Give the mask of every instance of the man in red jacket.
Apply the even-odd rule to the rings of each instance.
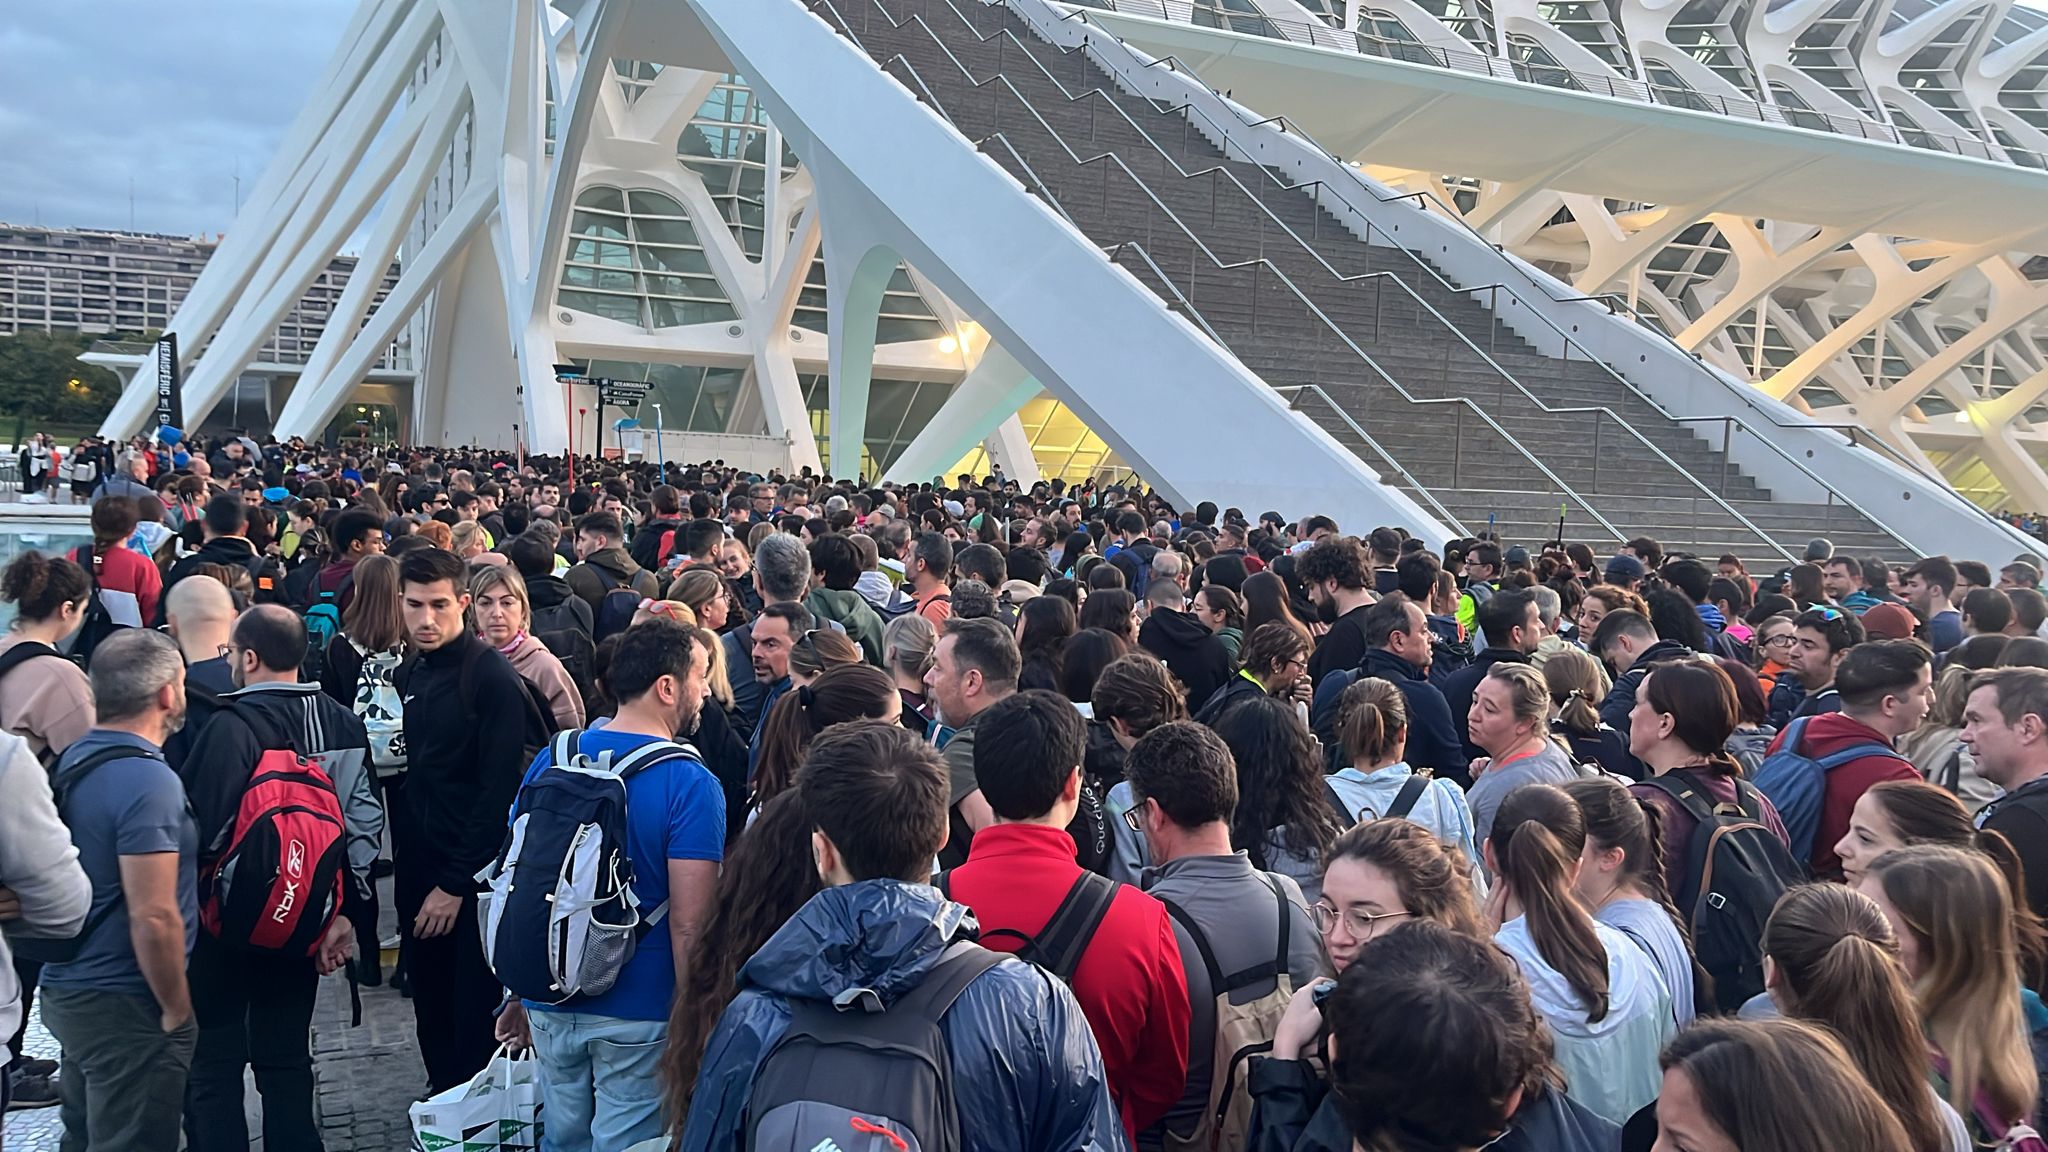
[[[1814,761],[1859,744],[1881,747],[1838,766],[1826,774],[1821,813],[1811,847],[1810,868],[1815,880],[1841,880],[1843,868],[1834,848],[1848,831],[1856,802],[1872,785],[1889,780],[1919,780],[1921,774],[1905,759],[1889,749],[1922,724],[1932,703],[1932,657],[1928,649],[1916,640],[1886,640],[1861,643],[1848,650],[1837,665],[1834,682],[1842,704],[1841,712],[1811,716],[1806,727],[1801,753]],[[1771,745],[1770,752],[1777,752],[1785,737],[1781,734]]]
[[[977,720],[976,769],[996,822],[975,836],[967,861],[940,878],[948,896],[974,910],[985,947],[1018,953],[1068,980],[1094,1032],[1128,1135],[1155,1124],[1180,1097],[1186,1080],[1190,1008],[1178,945],[1163,904],[1138,890],[1083,871],[1076,862],[1076,846],[1067,831],[1079,803],[1086,729],[1072,703],[1049,691],[1019,692],[989,707]]]

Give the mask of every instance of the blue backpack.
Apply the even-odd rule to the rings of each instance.
[[[594,613],[593,626],[593,641],[601,642],[611,636],[623,633],[631,625],[642,598],[639,592],[630,584],[622,582],[597,565],[586,565],[604,587],[603,595]]]
[[[667,902],[644,913],[633,890],[634,872],[627,846],[627,778],[655,764],[677,759],[700,759],[690,745],[655,739],[614,762],[609,750],[593,757],[580,751],[581,731],[565,731],[553,738],[551,762],[520,787],[509,832],[499,855],[476,877],[484,887],[477,910],[487,961],[500,982],[521,998],[551,1004],[602,994],[613,986],[640,939],[666,917]]]
[[[1890,746],[1875,742],[1862,742],[1817,759],[1804,753],[1803,743],[1810,716],[1794,720],[1786,730],[1777,751],[1767,756],[1759,767],[1752,783],[1770,799],[1788,831],[1790,849],[1795,859],[1803,863],[1812,859],[1813,843],[1822,811],[1826,775],[1837,767],[1863,757],[1878,756],[1908,762]]]
[[[302,667],[303,679],[317,683],[324,675],[326,658],[330,644],[341,629],[342,613],[339,604],[340,599],[352,586],[354,576],[352,569],[334,590],[320,589],[317,573],[313,583],[313,601],[304,614],[304,623],[307,633],[307,651]]]

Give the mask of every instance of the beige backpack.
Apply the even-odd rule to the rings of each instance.
[[[1166,1152],[1242,1152],[1247,1146],[1253,1105],[1248,1090],[1249,1059],[1272,1051],[1274,1035],[1294,993],[1290,970],[1290,903],[1279,885],[1270,875],[1263,878],[1277,899],[1278,929],[1274,958],[1230,975],[1220,971],[1209,943],[1193,918],[1171,900],[1162,900],[1171,916],[1188,933],[1203,958],[1215,1003],[1215,1032],[1207,1108],[1199,1124],[1185,1137],[1168,1131],[1163,1139]],[[1274,990],[1247,1003],[1232,1003],[1232,993],[1271,980]]]

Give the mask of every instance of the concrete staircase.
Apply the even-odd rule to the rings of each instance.
[[[1226,158],[1180,110],[1119,90],[1109,73],[1079,51],[1056,48],[1007,7],[970,0],[806,0],[807,4],[1136,277],[1242,361],[1385,478],[1474,532],[1492,526],[1506,541],[1532,544],[1555,537],[1562,505],[1566,538],[1603,544],[1645,533],[1676,549],[1770,561],[1822,534],[1855,554],[1905,555],[1903,544],[1845,505],[1779,502],[1707,439],[1721,430],[1679,424],[1595,362],[1548,356],[1497,321],[1485,300],[1450,284],[1425,260],[1367,227],[1364,240],[1303,190],[1252,162]],[[1247,460],[1247,468],[1286,468],[1286,461]]]

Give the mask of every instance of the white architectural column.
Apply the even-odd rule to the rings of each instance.
[[[899,482],[918,482],[940,474],[997,433],[1004,423],[1013,419],[1022,406],[1043,391],[1041,384],[1000,345],[989,345],[974,369],[955,387],[945,403],[885,473],[885,478]],[[1019,425],[1016,432],[1028,456],[1030,446]],[[1020,474],[1010,469],[1014,461],[1006,461],[1006,472],[1014,477]],[[1005,444],[1006,452],[1015,444]]]

